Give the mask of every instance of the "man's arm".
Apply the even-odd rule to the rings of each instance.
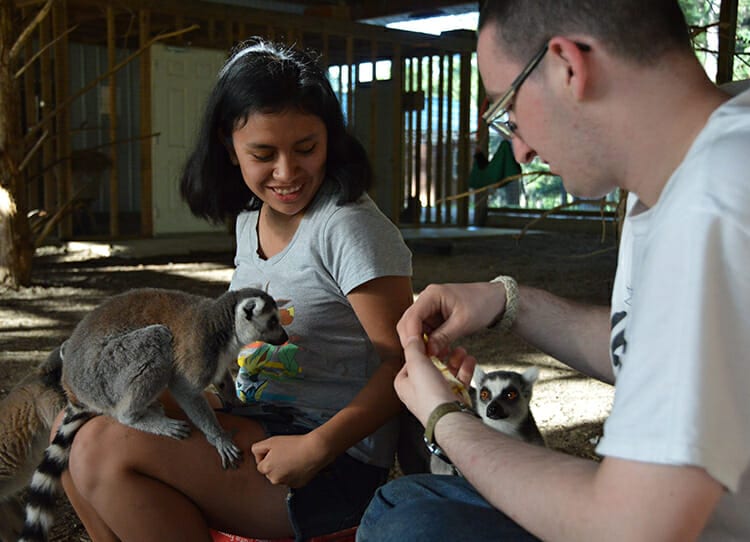
[[[601,464],[515,440],[484,425],[481,421],[463,413],[451,413],[440,418],[435,427],[435,439],[465,477],[493,505],[535,535],[545,540],[620,540],[687,541],[695,539],[704,527],[723,491],[723,487],[700,468],[659,465],[606,457]],[[436,405],[456,399],[449,385],[425,354],[423,340],[415,336],[406,341],[405,351],[406,363],[396,378],[395,385],[400,398],[424,425]],[[459,370],[476,362],[471,356],[459,355],[450,363]]]
[[[532,345],[587,375],[612,383],[613,375],[609,355],[609,307],[586,305],[561,298],[535,288],[521,287],[519,291],[519,304],[515,322],[511,330]],[[405,345],[411,336],[428,335],[428,352],[433,355],[444,355],[449,352],[453,341],[485,328],[506,307],[506,294],[504,286],[499,283],[480,282],[459,284],[434,284],[427,287],[410,308],[405,311],[397,326],[401,344]]]
[[[702,469],[688,466],[668,466],[606,457],[601,464],[518,441],[495,431],[466,414],[452,413],[441,418],[436,425],[436,440],[464,476],[488,501],[526,529],[544,540],[578,541],[585,540],[638,540],[683,542],[696,539],[706,524],[723,491],[722,486]]]
[[[519,307],[516,320],[511,330],[530,344],[560,361],[585,374],[611,384],[614,380],[609,354],[610,310],[609,306],[599,306],[583,304],[555,296],[543,290],[527,287],[519,287]]]

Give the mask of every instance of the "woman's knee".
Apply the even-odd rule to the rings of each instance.
[[[128,429],[110,419],[100,416],[91,419],[80,428],[75,437],[71,446],[68,467],[71,478],[78,491],[84,496],[90,494],[95,488],[100,487],[103,480],[113,480],[111,474],[116,470],[127,469],[127,454],[121,453],[122,433]]]

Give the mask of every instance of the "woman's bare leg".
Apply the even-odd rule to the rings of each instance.
[[[181,441],[149,434],[126,427],[107,417],[96,417],[81,428],[72,447],[69,472],[70,476],[66,489],[85,526],[96,542],[108,542],[116,540],[147,542],[151,540],[177,539],[187,541],[209,541],[208,526],[247,536],[274,538],[292,534],[285,503],[287,487],[271,485],[256,469],[250,447],[256,441],[265,438],[262,428],[255,422],[246,419],[219,415],[222,426],[234,432],[234,441],[244,452],[244,461],[238,469],[222,470],[220,456],[197,429],[186,439]]]

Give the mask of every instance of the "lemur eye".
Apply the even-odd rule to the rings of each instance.
[[[479,394],[480,400],[481,400],[485,402],[490,400],[491,399],[491,395],[490,391],[486,388],[482,388],[480,391],[480,396]]]
[[[517,390],[513,388],[509,388],[504,391],[503,395],[504,399],[510,401],[514,401],[518,398],[519,394]]]

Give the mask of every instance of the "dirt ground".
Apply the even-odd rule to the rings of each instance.
[[[65,339],[79,319],[108,296],[133,287],[159,287],[180,289],[214,297],[225,290],[231,276],[233,254],[229,253],[199,253],[182,256],[135,259],[98,257],[86,252],[69,253],[58,246],[40,249],[36,258],[32,286],[16,291],[0,290],[0,398],[4,397],[21,378],[53,348]],[[616,258],[614,237],[602,240],[600,235],[531,233],[518,240],[511,235],[446,239],[425,239],[408,241],[414,253],[414,290],[419,293],[430,282],[465,282],[489,279],[499,274],[513,275],[520,283],[544,288],[557,294],[582,301],[606,304],[610,294]],[[520,370],[532,364],[538,365],[541,371],[532,406],[535,416],[549,446],[578,456],[596,458],[593,449],[601,430],[601,423],[611,407],[612,389],[564,368],[561,364],[529,347],[511,335],[501,335],[495,331],[486,331],[460,342],[486,366]],[[63,541],[89,540],[64,499],[60,499],[59,510],[52,540]]]

